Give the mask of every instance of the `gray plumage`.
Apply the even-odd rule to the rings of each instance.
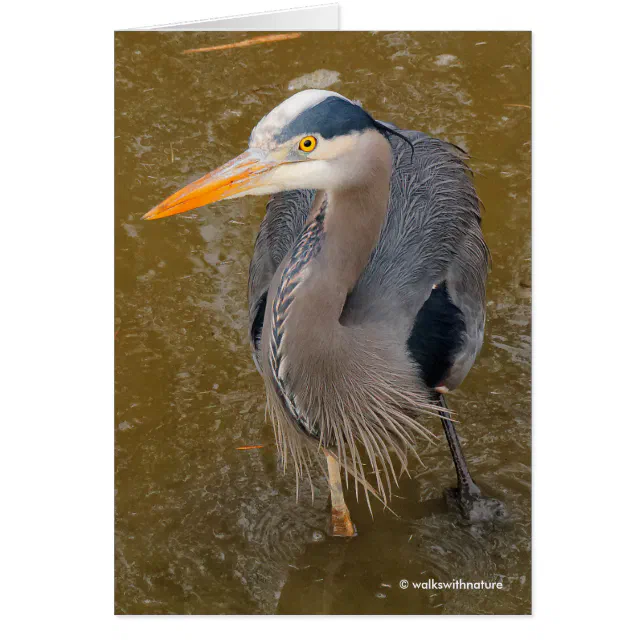
[[[408,330],[433,285],[445,281],[451,299],[464,315],[467,331],[465,345],[447,379],[449,390],[457,387],[467,374],[482,344],[485,315],[485,284],[488,270],[489,254],[481,231],[479,200],[471,180],[464,153],[450,144],[415,131],[401,130],[414,144],[414,154],[403,140],[390,137],[394,158],[389,207],[380,238],[368,264],[345,304],[342,320],[344,324],[359,324],[369,319],[387,320]],[[266,207],[266,215],[261,223],[249,271],[249,317],[251,334],[261,301],[266,294],[277,269],[303,229],[315,194],[314,190],[293,190],[272,195]],[[256,364],[259,349],[258,338],[251,337],[251,346]]]
[[[393,158],[389,203],[378,241],[364,270],[346,298],[340,320],[342,325],[355,329],[372,325],[386,328],[405,346],[420,310],[430,296],[433,287],[444,283],[451,302],[461,311],[465,327],[457,353],[449,357],[451,364],[439,384],[450,390],[458,386],[468,373],[482,344],[485,315],[485,284],[488,268],[488,252],[481,232],[479,202],[462,152],[453,146],[419,132],[400,130],[414,144],[413,154],[407,142],[393,136],[389,137]],[[312,208],[315,192],[311,190],[294,190],[273,195],[268,203],[265,217],[261,224],[249,273],[249,308],[252,352],[256,365],[262,370],[261,348],[265,301],[272,283],[280,277],[278,269],[301,235]],[[404,462],[405,441],[399,441],[395,450]],[[362,475],[349,465],[348,469],[364,484]],[[288,440],[283,447],[289,449]]]

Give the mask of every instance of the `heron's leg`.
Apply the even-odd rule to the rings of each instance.
[[[340,466],[336,458],[328,451],[324,450],[327,462],[329,477],[329,485],[331,496],[331,530],[332,536],[352,537],[358,535],[355,527],[351,520],[350,514],[343,495]]]
[[[458,484],[458,488],[461,493],[468,495],[480,495],[480,490],[473,480],[469,472],[456,430],[450,416],[450,410],[442,393],[437,393],[437,401],[440,407],[445,410],[441,415],[441,420],[456,469]]]
[[[436,391],[436,400],[439,406],[445,411],[441,413],[441,420],[452,456],[457,475],[458,486],[456,490],[449,490],[447,495],[449,500],[456,502],[464,516],[470,520],[483,521],[504,517],[506,513],[503,504],[495,499],[483,496],[480,489],[472,479],[466,461],[456,430],[450,416],[450,411],[443,394]]]

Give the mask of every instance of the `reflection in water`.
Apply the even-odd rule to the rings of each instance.
[[[116,35],[116,337],[116,613],[525,613],[530,611],[530,114],[530,37],[523,33],[308,33],[296,40],[217,52],[181,56],[182,50],[244,39],[246,33],[137,33]],[[396,493],[392,513],[375,508],[373,520],[364,504],[347,497],[360,537],[346,542],[325,537],[328,517],[325,481],[314,480],[320,494],[295,502],[293,477],[277,465],[271,426],[265,423],[263,384],[252,363],[247,342],[246,280],[248,267],[265,199],[251,198],[208,206],[192,215],[145,223],[139,217],[170,193],[242,151],[255,122],[290,94],[293,83],[322,83],[362,104],[377,117],[447,139],[470,151],[477,189],[486,207],[483,228],[494,259],[488,286],[488,320],[484,350],[462,387],[450,397],[471,469],[485,492],[503,500],[512,517],[506,525],[470,526],[448,511],[441,492],[456,482],[446,442],[424,448],[421,461]],[[440,590],[400,589],[399,581],[502,581],[503,590]],[[262,444],[262,449],[237,451],[236,446]]]

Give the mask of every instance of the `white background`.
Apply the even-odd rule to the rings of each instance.
[[[113,190],[113,29],[267,10],[266,1],[244,0],[233,4],[190,0],[83,2],[22,3],[3,10],[2,65],[2,149],[1,318],[2,531],[1,600],[3,641],[127,642],[266,641],[345,642],[438,640],[482,642],[605,641],[632,641],[641,628],[638,619],[642,596],[642,500],[639,473],[642,455],[642,259],[643,254],[641,21],[632,2],[406,1],[342,0],[342,29],[462,30],[467,29],[533,30],[534,51],[534,617],[456,618],[117,618],[113,616],[112,504]],[[270,9],[306,6],[301,0],[270,0]]]

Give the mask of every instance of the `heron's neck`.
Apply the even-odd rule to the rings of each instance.
[[[363,187],[325,193],[319,197],[320,203],[325,210],[322,236],[320,242],[320,250],[309,277],[308,299],[311,307],[324,311],[326,317],[337,322],[342,311],[347,295],[353,288],[367,264],[374,248],[378,241],[387,210],[389,194],[389,176],[385,175]],[[313,210],[311,218],[316,216]],[[320,297],[323,302],[316,302]]]
[[[358,185],[343,189],[319,191],[314,201],[304,230],[297,241],[285,267],[275,299],[275,314],[290,338],[289,344],[300,341],[310,343],[312,336],[320,338],[330,334],[331,328],[337,328],[346,299],[368,262],[371,253],[378,241],[388,206],[391,170],[390,156],[371,159],[369,171],[364,173],[365,179]],[[308,340],[299,337],[301,332],[308,336]]]
[[[340,317],[347,297],[368,262],[370,254],[378,240],[387,210],[391,167],[390,163],[377,165],[365,185],[341,191],[319,192],[315,199],[304,229],[295,244],[285,265],[273,298],[271,314],[271,332],[267,351],[268,365],[279,396],[293,418],[304,432],[316,436],[315,425],[302,410],[295,391],[296,383],[302,383],[315,372],[329,370],[325,364],[333,354],[341,354],[346,359],[346,352],[341,350],[346,331],[340,323]],[[335,365],[343,360],[339,355]]]
[[[363,271],[378,240],[388,207],[391,166],[390,155],[372,160],[366,180],[359,185],[349,189],[318,192],[305,226],[287,260],[273,299],[271,329],[267,355],[269,368],[281,400],[302,430],[311,435],[316,436],[315,424],[302,409],[295,392],[298,386],[310,380],[314,374],[328,372],[329,368],[335,368],[349,357],[344,349],[347,329],[340,324],[340,317],[348,295]]]

